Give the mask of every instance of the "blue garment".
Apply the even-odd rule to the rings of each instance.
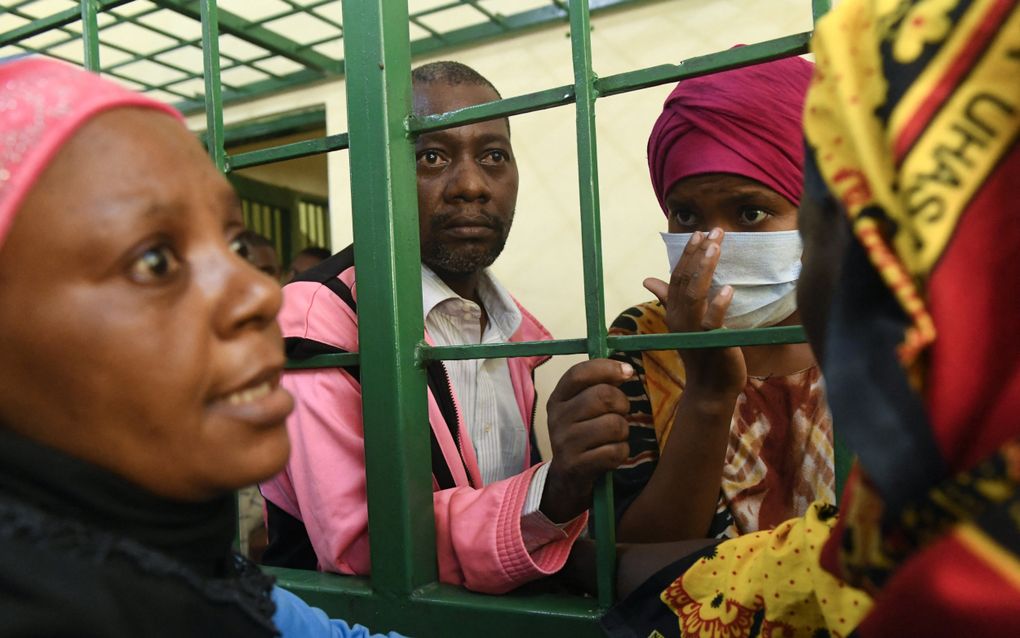
[[[394,632],[386,634],[371,634],[369,630],[360,625],[350,626],[342,620],[329,618],[321,609],[311,607],[296,595],[279,587],[273,587],[272,598],[277,607],[273,619],[283,638],[405,638],[401,635]]]

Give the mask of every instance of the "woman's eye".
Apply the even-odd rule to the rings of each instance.
[[[689,211],[679,210],[672,213],[673,217],[679,225],[687,227],[694,226],[698,223],[697,215]]]
[[[241,257],[247,260],[249,257],[250,251],[247,243],[238,237],[232,240],[229,244],[230,249]]]
[[[770,216],[770,213],[762,209],[754,208],[743,208],[738,213],[738,220],[741,225],[750,226],[756,225],[762,222]]]
[[[138,283],[156,283],[174,276],[181,269],[181,262],[169,247],[164,245],[150,248],[144,251],[129,267],[129,276]]]

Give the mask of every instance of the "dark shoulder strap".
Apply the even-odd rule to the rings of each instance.
[[[436,400],[446,424],[459,452],[461,448],[458,416],[453,396],[451,383],[447,372],[441,361],[431,361],[426,368],[428,386]],[[456,485],[434,432],[429,426],[432,455],[432,471],[440,489],[449,489]],[[465,473],[470,477],[465,467]]]
[[[318,264],[298,274],[291,283],[309,281],[319,283],[327,287],[339,297],[356,313],[357,305],[350,287],[337,278],[343,272],[354,266],[354,248],[352,244]]]
[[[311,570],[317,569],[317,558],[306,529],[302,521],[296,518],[266,499],[268,538],[268,545],[263,555],[262,565]]]

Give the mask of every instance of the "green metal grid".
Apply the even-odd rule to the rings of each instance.
[[[0,6],[0,57],[35,52],[96,69],[100,57],[112,58],[101,66],[104,73],[154,97],[173,103],[188,115],[202,110],[206,103],[202,61],[196,50],[202,48],[201,0],[11,0]],[[223,0],[218,7],[218,30],[228,38],[221,45],[222,101],[229,103],[344,75],[344,30],[340,0]],[[567,24],[568,16],[564,2],[557,0],[411,0],[408,20],[412,56],[421,56],[471,45],[552,24]],[[132,29],[136,40],[162,43],[145,52],[131,51],[107,37],[124,28]],[[591,10],[597,12],[663,0],[592,0]],[[84,52],[74,45],[80,40],[79,23],[88,28],[91,19],[91,30],[100,34]]]
[[[404,3],[388,0],[342,0],[343,20],[334,24],[350,26],[342,67],[352,70],[347,82],[350,133],[228,156],[224,148],[223,106],[229,90],[221,93],[221,71],[260,61],[219,55],[220,35],[253,23],[219,9],[216,1],[136,0],[136,4],[167,7],[201,17],[202,71],[194,76],[204,80],[210,155],[222,171],[350,148],[356,258],[359,266],[360,354],[323,355],[288,367],[362,366],[373,575],[369,579],[278,569],[281,582],[331,614],[416,635],[448,635],[450,627],[495,636],[516,635],[525,630],[581,636],[601,635],[594,621],[613,598],[615,548],[613,544],[611,482],[601,481],[594,506],[598,541],[598,599],[525,594],[500,597],[482,596],[436,583],[435,543],[427,433],[419,426],[425,410],[424,362],[435,360],[585,353],[598,358],[613,350],[639,350],[800,342],[805,338],[799,326],[709,333],[611,337],[606,334],[603,298],[594,104],[599,98],[767,60],[805,53],[810,33],[802,33],[666,65],[598,78],[592,68],[589,22],[592,8],[632,3],[571,0],[569,10],[575,83],[450,113],[412,118],[409,70],[415,43],[410,42],[410,25],[421,25],[428,16],[466,4],[479,10],[486,0],[450,2],[411,15]],[[413,136],[419,133],[575,103],[587,334],[585,338],[514,344],[432,347],[423,343]],[[82,0],[73,8],[0,34],[0,43],[33,51],[22,40],[54,31],[78,38],[69,25],[79,21],[85,65],[120,78],[116,65],[100,65],[103,14],[137,26],[152,7],[121,16],[126,0]],[[305,47],[293,48],[251,30],[273,54],[317,60]],[[482,12],[504,35],[517,28],[508,17]],[[7,7],[12,14],[23,15],[36,0],[22,0]],[[564,2],[554,1],[551,7],[530,10],[562,17]],[[284,0],[290,7],[321,8],[337,2],[302,3]],[[811,0],[815,18],[828,9],[828,0]],[[837,454],[838,475],[844,475],[848,459]],[[180,37],[179,42],[192,47],[196,40]],[[444,37],[431,28],[430,42]],[[166,85],[152,86],[148,90],[168,90]]]

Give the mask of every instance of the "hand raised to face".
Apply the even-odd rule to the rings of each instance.
[[[671,275],[669,283],[653,278],[645,279],[644,284],[666,308],[666,324],[671,332],[696,332],[722,328],[726,312],[733,298],[733,288],[725,285],[713,295],[710,289],[712,277],[720,257],[725,233],[718,227],[707,233],[698,231],[693,234]],[[717,349],[679,349],[684,364],[688,391],[705,391],[715,394],[734,394],[740,392],[746,382],[747,373],[744,357],[738,347]]]

